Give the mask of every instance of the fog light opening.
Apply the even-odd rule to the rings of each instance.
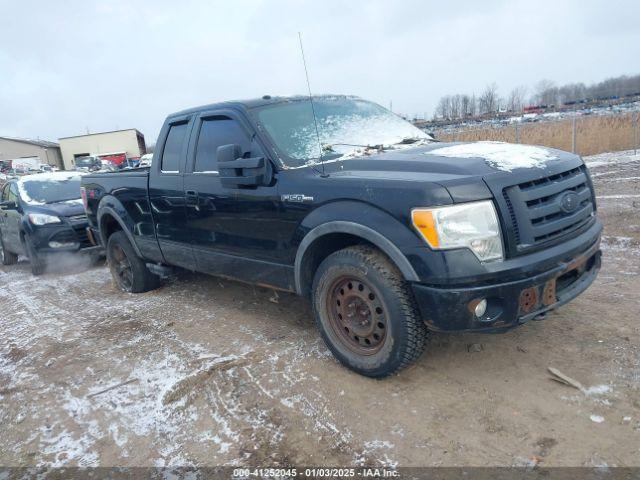
[[[49,247],[52,248],[69,248],[77,246],[77,243],[73,242],[64,242],[50,241],[49,243]]]
[[[481,299],[477,304],[474,309],[474,313],[477,318],[480,318],[484,316],[486,312],[487,308],[487,300],[485,299]]]

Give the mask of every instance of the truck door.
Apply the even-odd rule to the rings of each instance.
[[[149,181],[149,197],[154,224],[159,246],[167,263],[189,269],[194,270],[196,266],[189,234],[187,230],[184,189],[184,169],[186,156],[192,124],[192,117],[178,117],[167,122],[160,137],[162,141],[159,151],[159,161],[151,167]]]
[[[185,192],[188,234],[194,247],[198,270],[212,274],[219,274],[257,283],[273,283],[269,277],[282,274],[283,265],[279,265],[278,218],[279,200],[275,186],[260,186],[249,189],[230,188],[222,186],[218,171],[217,150],[220,145],[239,144],[245,157],[255,157],[266,156],[250,125],[234,110],[215,110],[201,113],[196,120],[189,150],[185,180]]]

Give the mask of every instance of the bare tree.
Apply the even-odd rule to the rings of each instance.
[[[471,99],[472,98],[465,94],[461,95],[460,99],[461,103],[461,117],[464,118],[471,116],[470,113]]]
[[[584,101],[606,101],[625,96],[640,96],[640,75],[610,78],[588,86],[582,83],[566,84],[559,87],[551,80],[542,80],[536,84],[533,94],[530,99],[531,104],[536,105],[556,106]],[[461,94],[445,95],[440,100],[434,114],[434,119],[441,118],[449,120],[472,118],[478,115],[493,114],[503,107],[512,112],[519,112],[523,110],[527,93],[527,88],[523,86],[514,87],[505,100],[501,100],[498,95],[498,88],[496,83],[489,84],[480,96]]]
[[[451,97],[451,118],[456,119],[458,119],[462,117],[461,101],[461,95],[457,94]]]
[[[543,79],[536,84],[535,91],[535,95],[533,99],[535,104],[540,105],[544,105],[548,106],[558,104],[558,89],[556,85],[553,81],[547,79]]]
[[[516,112],[518,113],[522,111],[524,106],[525,98],[527,92],[527,88],[523,86],[519,86],[512,89],[507,99],[506,106],[507,110],[511,112]]]
[[[495,113],[498,109],[499,104],[498,89],[496,82],[486,86],[485,89],[479,98],[479,108],[480,114],[491,114]]]
[[[450,118],[450,97],[451,96],[447,95],[440,98],[438,105],[436,108],[435,117],[440,117],[444,119]]]
[[[478,102],[476,97],[474,93],[471,97],[469,105],[469,116],[474,118],[477,114],[478,108]]]

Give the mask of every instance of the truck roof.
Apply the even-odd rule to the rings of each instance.
[[[234,100],[215,103],[200,106],[187,109],[170,114],[169,117],[179,116],[217,108],[233,108],[250,109],[273,104],[302,101],[308,100],[310,96],[306,95],[278,96],[265,95],[259,98],[240,100]],[[353,95],[335,94],[322,94],[320,95],[313,95],[313,99],[340,98],[344,98],[359,99],[359,97]]]

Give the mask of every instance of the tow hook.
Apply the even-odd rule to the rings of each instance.
[[[534,321],[541,321],[546,319],[547,315],[547,313],[545,312],[543,313],[542,313],[533,318]]]

